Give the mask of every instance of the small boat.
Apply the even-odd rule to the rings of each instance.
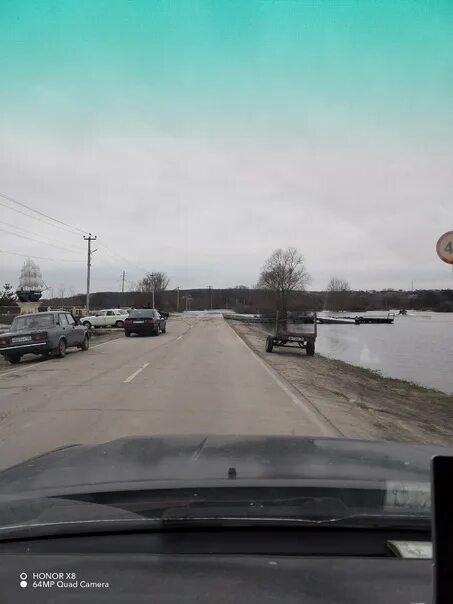
[[[320,324],[354,324],[356,323],[355,319],[351,318],[329,317],[331,316],[318,316],[317,321]]]
[[[364,324],[391,324],[395,321],[393,316],[382,317],[370,316],[357,316],[353,317],[349,316],[344,317],[322,316],[318,316],[318,323],[323,324],[353,324],[357,325]]]
[[[391,324],[395,321],[393,316],[383,317],[370,317],[358,316],[356,317],[355,318],[355,323],[358,324]]]

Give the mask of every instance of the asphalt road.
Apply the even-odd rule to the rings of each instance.
[[[301,397],[248,348],[221,316],[205,314],[169,319],[166,333],[156,337],[125,337],[102,343],[93,342],[89,351],[71,350],[64,359],[27,362],[0,372],[0,469],[61,446],[77,443],[98,443],[130,435],[169,434],[283,434],[332,436],[329,428]]]

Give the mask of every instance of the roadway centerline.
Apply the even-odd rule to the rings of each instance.
[[[140,368],[133,373],[127,378],[125,379],[123,383],[129,383],[146,368],[151,363],[147,362]]]

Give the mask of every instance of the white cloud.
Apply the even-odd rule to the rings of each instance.
[[[289,140],[133,138],[70,136],[57,138],[17,135],[5,134],[0,151],[1,191],[65,221],[97,234],[111,249],[131,261],[110,257],[101,246],[93,259],[93,290],[119,289],[121,271],[125,268],[130,279],[136,281],[145,269],[166,270],[172,278],[172,285],[190,286],[254,284],[264,259],[276,247],[294,245],[305,255],[314,290],[323,288],[331,274],[341,274],[356,288],[409,287],[413,278],[418,287],[451,287],[451,270],[435,256],[435,242],[441,233],[451,228],[449,209],[453,178],[451,159],[443,149],[397,146],[390,148],[367,145],[329,147]],[[45,280],[56,287],[60,282],[83,292],[85,277],[85,255],[83,238],[29,219],[0,207],[0,219],[54,240],[74,251],[67,252],[0,233],[1,249],[55,258],[55,262],[40,261]],[[22,258],[1,255],[1,280],[16,280]],[[80,259],[79,265],[61,262],[62,258]]]

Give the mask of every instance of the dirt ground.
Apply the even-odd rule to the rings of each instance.
[[[265,360],[275,371],[300,393],[305,400],[336,430],[339,436],[362,439],[389,440],[449,445],[453,445],[453,397],[434,390],[426,389],[402,380],[385,378],[371,371],[339,361],[328,359],[317,354],[310,358],[303,350],[275,348],[271,354],[265,352],[265,334],[250,325],[233,321],[227,321],[255,353]]]

